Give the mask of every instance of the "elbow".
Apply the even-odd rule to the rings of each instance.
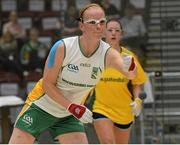
[[[48,80],[47,80],[43,78],[42,84],[42,88],[44,91],[45,93],[47,89],[49,84]]]
[[[137,75],[137,69],[136,69],[132,71],[129,71],[128,75],[128,79],[132,80],[133,78],[134,80]]]
[[[134,74],[130,74],[128,77],[128,79],[132,80],[133,79],[137,76]]]
[[[42,85],[42,89],[45,90],[43,91],[47,93],[47,91],[52,89],[55,85],[55,83],[54,83],[48,79],[47,78],[43,78]]]

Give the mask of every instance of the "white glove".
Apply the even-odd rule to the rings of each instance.
[[[128,55],[124,56],[123,57],[124,65],[124,69],[127,71],[133,71],[135,69],[136,65],[134,61],[134,58],[132,56]]]
[[[67,109],[72,115],[83,123],[92,123],[93,119],[92,116],[92,112],[87,108],[85,106],[72,103],[72,105],[71,103]]]
[[[130,105],[132,108],[132,112],[136,117],[140,115],[142,107],[142,100],[139,98],[137,98],[133,101],[135,102],[130,103]]]

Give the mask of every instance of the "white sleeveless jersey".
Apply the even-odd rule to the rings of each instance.
[[[63,63],[62,69],[59,73],[59,74],[56,85],[61,91],[63,93],[64,97],[71,101],[75,103],[80,104],[83,98],[84,97],[85,97],[92,87],[94,87],[100,79],[102,71],[104,70],[104,66],[106,53],[109,47],[110,47],[109,44],[108,44],[101,40],[99,45],[98,47],[93,54],[89,57],[84,56],[79,42],[79,38],[80,37],[76,36],[75,37],[71,37],[63,39],[62,40],[64,44],[65,50],[65,57]],[[64,117],[70,115],[70,113],[63,107],[50,98],[46,93],[45,95],[38,100],[34,102],[34,103],[42,109],[56,117]]]

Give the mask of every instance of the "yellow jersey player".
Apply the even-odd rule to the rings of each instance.
[[[130,131],[134,120],[134,116],[139,116],[141,109],[141,100],[139,97],[139,92],[140,94],[142,84],[146,81],[147,77],[141,66],[136,58],[134,54],[125,48],[120,46],[119,42],[122,36],[122,27],[120,22],[114,19],[108,21],[106,27],[107,27],[106,34],[106,40],[112,47],[118,51],[120,55],[124,57],[124,59],[128,59],[127,54],[133,56],[137,65],[137,77],[132,80],[130,80],[125,76],[113,68],[109,68],[105,70],[100,81],[96,86],[90,93],[86,99],[85,105],[91,109],[93,113],[94,125],[96,132],[100,142],[104,144],[106,143],[111,144],[117,143],[115,144],[127,144],[129,139]],[[128,83],[131,82],[132,86],[132,95],[128,88]]]

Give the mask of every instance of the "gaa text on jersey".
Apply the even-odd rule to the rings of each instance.
[[[22,120],[29,125],[32,125],[33,123],[33,118],[27,114],[24,115]]]
[[[72,64],[68,64],[67,67],[69,68],[67,68],[69,71],[76,72],[76,73],[79,72],[79,69],[77,65]]]

